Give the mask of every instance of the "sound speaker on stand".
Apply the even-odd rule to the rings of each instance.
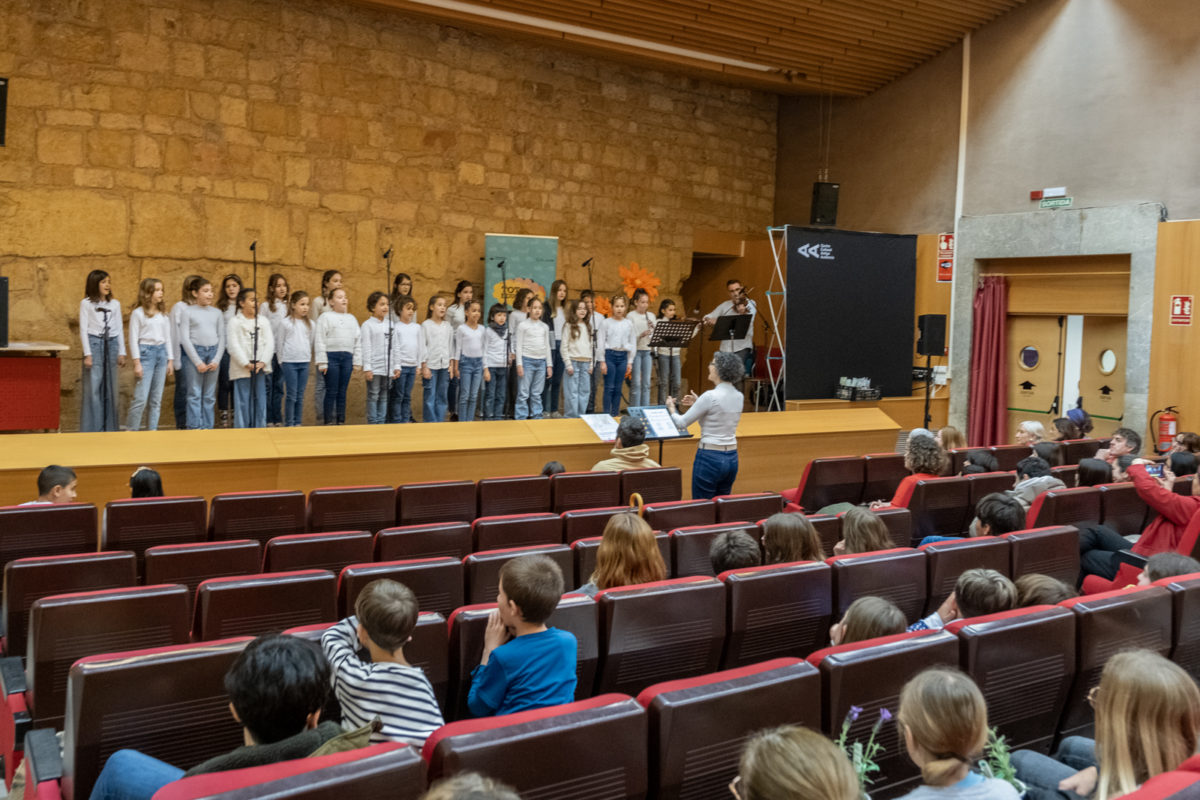
[[[836,225],[838,198],[840,184],[828,182],[814,182],[810,218],[810,225]]]
[[[918,317],[920,335],[917,344],[917,351],[919,355],[928,356],[944,356],[945,349],[946,315],[926,314]]]

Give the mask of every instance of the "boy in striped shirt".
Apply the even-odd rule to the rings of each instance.
[[[322,637],[322,647],[332,667],[332,684],[343,711],[343,727],[355,730],[378,716],[384,725],[372,737],[372,742],[401,741],[420,747],[429,734],[443,724],[443,718],[429,681],[420,668],[409,665],[402,649],[411,638],[418,614],[418,601],[412,591],[398,582],[381,578],[368,584],[355,600],[355,614],[327,630]],[[360,644],[370,651],[371,663],[364,663],[356,654]]]

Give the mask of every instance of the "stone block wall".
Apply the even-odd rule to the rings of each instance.
[[[560,272],[576,291],[587,279],[577,264],[595,255],[597,290],[617,289],[617,265],[636,261],[662,278],[665,292],[675,293],[690,270],[693,229],[755,234],[771,223],[775,181],[776,97],[450,27],[348,2],[308,0],[13,0],[0,20],[0,75],[10,78],[7,146],[0,149],[0,272],[11,279],[11,339],[68,341],[74,349],[63,361],[63,430],[78,424],[78,304],[89,269],[108,269],[127,316],[142,276],[160,277],[173,303],[185,274],[250,274],[248,243],[258,239],[260,291],[275,270],[312,294],[324,269],[343,269],[353,312],[364,319],[366,294],[385,285],[381,250],[396,245],[394,269],[413,273],[420,302],[436,291],[449,292],[460,277],[480,281],[486,232],[560,236]],[[362,381],[356,380],[350,399],[351,421],[363,421]],[[122,372],[122,410],[135,379],[128,368]]]

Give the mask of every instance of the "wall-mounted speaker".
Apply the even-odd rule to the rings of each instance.
[[[827,225],[832,226],[836,224],[839,188],[841,184],[828,182],[814,182],[810,218],[810,225]]]
[[[943,356],[945,352],[946,315],[926,314],[918,317],[920,335],[917,344],[917,351],[919,355],[928,356]]]

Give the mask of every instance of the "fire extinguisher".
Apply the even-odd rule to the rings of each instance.
[[[1169,406],[1157,411],[1151,415],[1150,426],[1155,435],[1156,443],[1156,450],[1159,454],[1166,453],[1174,444],[1174,439],[1178,432],[1179,410],[1173,406]],[[1154,421],[1157,416],[1157,423]]]

